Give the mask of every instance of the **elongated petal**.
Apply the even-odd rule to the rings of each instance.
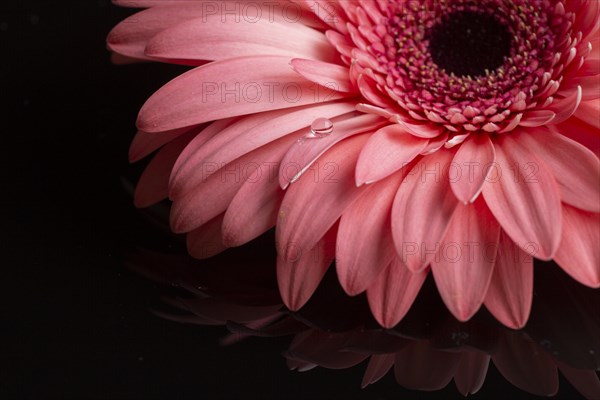
[[[456,168],[456,176],[450,178],[450,182],[452,190],[458,199],[465,204],[472,202],[478,197],[488,176],[492,170],[492,166],[495,160],[495,152],[494,147],[488,135],[471,135],[459,148],[453,160],[453,167]]]
[[[555,256],[555,261],[570,275],[575,279],[585,285],[596,288],[600,287],[600,253],[598,250],[600,247],[600,214],[587,212],[565,205],[563,208],[563,230],[560,246]]]
[[[395,198],[392,210],[392,231],[397,253],[408,268],[414,272],[419,271],[426,267],[439,249],[439,245],[446,231],[458,203],[456,197],[452,196],[447,173],[449,165],[454,155],[454,151],[446,150],[441,150],[431,155],[424,157],[412,170],[402,183]]]
[[[200,141],[194,140],[182,154],[174,168],[170,184],[170,193],[172,197],[182,190],[182,186],[193,186],[193,182],[203,178],[209,170],[215,172],[222,166],[251,151],[291,133],[307,127],[317,118],[333,118],[352,111],[354,107],[354,103],[327,103],[296,108],[289,110],[279,110],[243,117],[233,123],[222,123],[218,121],[211,125],[210,130],[218,131],[218,135],[212,135],[209,139]]]
[[[179,1],[180,4],[164,7],[145,10],[135,14],[127,18],[116,26],[110,33],[107,40],[108,47],[113,51],[122,55],[139,59],[150,59],[144,52],[146,45],[150,39],[165,29],[187,20],[204,16],[206,9],[200,4],[187,1]],[[134,2],[130,2],[123,0],[116,4],[127,6]],[[132,7],[144,7],[149,5],[136,5],[132,5]],[[173,1],[165,2],[162,5],[176,3]],[[216,4],[222,4],[222,2],[217,0]]]
[[[459,363],[454,377],[455,383],[460,393],[464,396],[477,393],[482,386],[484,382],[487,372],[489,366],[490,356],[484,353],[473,351],[463,351],[461,359]]]
[[[189,254],[193,257],[199,259],[204,259],[212,257],[222,252],[227,248],[221,239],[221,228],[223,219],[223,215],[221,214],[202,226],[188,233],[187,238],[187,246]]]
[[[426,278],[428,273],[428,269],[414,273],[410,271],[396,258],[367,290],[367,296],[370,308],[376,320],[385,328],[391,328],[397,324],[406,314],[409,310],[417,296],[420,289]]]
[[[198,124],[209,121],[271,110],[282,109],[335,100],[345,96],[324,87],[315,92],[313,83],[303,78],[294,71],[289,64],[291,58],[278,56],[252,56],[218,61],[199,67],[179,76],[158,90],[143,106],[138,117],[138,128],[147,132],[165,131]]]
[[[133,163],[138,161],[189,131],[192,129],[185,128],[179,130],[156,133],[151,134],[141,131],[137,132],[133,139],[129,149],[129,161]]]
[[[295,249],[289,248],[293,254],[286,260],[282,255],[278,255],[277,260],[277,278],[281,296],[286,306],[293,311],[299,310],[310,298],[315,291],[333,260],[335,255],[335,244],[337,232],[337,227],[335,224],[315,245],[311,250],[303,252],[296,252]]]
[[[174,232],[179,233],[188,232],[202,225],[225,211],[244,182],[250,179],[255,179],[257,168],[268,170],[268,162],[274,158],[282,157],[284,152],[294,138],[289,137],[262,147],[224,166],[216,173],[211,174],[197,185],[186,191],[184,195],[173,199],[173,205],[171,211],[171,227]]]
[[[357,93],[356,89],[350,80],[349,71],[347,67],[321,61],[302,59],[293,59],[291,63],[294,70],[307,79],[317,84],[339,92],[348,92]]]
[[[356,182],[358,186],[367,183],[371,183],[384,178],[397,171],[409,163],[423,151],[427,145],[429,141],[425,139],[418,138],[407,133],[405,129],[399,124],[393,124],[380,129],[371,137],[360,154],[357,165],[356,174]]]
[[[219,60],[244,56],[275,55],[333,61],[335,54],[334,50],[327,40],[324,34],[299,23],[289,23],[280,18],[272,18],[265,8],[264,13],[258,14],[256,18],[250,19],[238,14],[212,14],[180,23],[159,33],[150,40],[145,50],[147,56],[164,59],[187,60]]]
[[[134,200],[135,205],[140,208],[147,207],[166,199],[168,196],[168,183],[171,170],[181,152],[195,136],[196,132],[192,131],[177,138],[162,148],[154,157],[148,165],[141,176],[136,188]]]
[[[308,137],[303,137],[292,146],[286,154],[281,164],[279,176],[280,183],[282,188],[287,188],[288,185],[298,180],[314,162],[318,160],[321,155],[341,141],[349,137],[374,130],[386,122],[383,119],[377,116],[366,114],[344,120],[338,123],[334,123],[333,132],[325,137],[312,138]],[[305,133],[309,135],[310,131]]]
[[[277,176],[278,167],[281,159],[281,154],[274,153],[272,157],[257,168],[253,176],[244,183],[231,202],[225,214],[222,231],[223,235],[223,242],[230,247],[239,246],[257,237],[275,225],[279,208],[284,196],[284,191],[280,188]]]
[[[556,180],[559,185],[562,201],[578,208],[593,212],[600,212],[600,159],[591,151],[584,146],[564,136],[546,129],[538,129],[538,131],[519,136],[525,146],[536,149],[536,153],[551,170]]]
[[[481,199],[470,205],[459,205],[441,244],[440,250],[432,262],[431,268],[439,292],[445,304],[455,317],[461,321],[465,321],[471,318],[483,303],[493,272],[497,251],[500,229],[499,225],[483,201]]]
[[[307,173],[287,190],[279,214],[276,234],[278,251],[286,260],[295,255],[288,254],[290,246],[297,251],[304,253],[313,247],[317,242],[339,218],[345,209],[363,192],[364,188],[356,188],[353,183],[355,165],[359,150],[367,139],[366,135],[360,135],[346,140],[335,146],[321,158],[313,171]]]
[[[395,250],[391,235],[391,225],[390,216],[392,203],[403,177],[403,173],[398,173],[385,180],[373,185],[343,213],[340,223],[337,246],[336,259],[337,274],[341,285],[348,294],[355,295],[366,290],[377,277],[389,264],[395,256]]]
[[[548,259],[553,257],[559,245],[562,221],[559,188],[550,170],[535,153],[537,149],[531,149],[522,145],[520,141],[514,138],[519,134],[515,131],[509,135],[504,135],[494,142],[496,153],[496,171],[492,171],[483,189],[483,196],[490,209],[503,228],[515,243],[525,250],[535,247],[535,258]],[[518,139],[522,138],[528,132],[523,132]]]
[[[497,258],[491,283],[488,289],[484,303],[487,309],[503,324],[514,329],[520,329],[525,325],[528,319],[531,307],[533,292],[533,259],[531,255],[521,250],[505,233],[501,232],[499,241]]]

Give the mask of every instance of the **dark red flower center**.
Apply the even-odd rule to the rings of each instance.
[[[428,34],[429,48],[434,63],[439,67],[458,76],[485,76],[486,70],[491,71],[501,66],[510,54],[512,39],[507,26],[499,21],[492,15],[485,13],[469,11],[448,14],[443,17],[442,21],[433,26]]]

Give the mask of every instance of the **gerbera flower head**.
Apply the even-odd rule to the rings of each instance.
[[[150,7],[118,25],[109,36],[109,47],[123,59],[144,59],[198,66],[163,86],[144,104],[138,118],[138,133],[131,147],[131,159],[136,160],[161,147],[137,185],[136,203],[143,207],[170,196],[172,230],[187,234],[189,253],[200,258],[244,244],[276,225],[279,288],[287,307],[296,310],[305,305],[334,259],[341,286],[350,296],[365,292],[374,316],[384,327],[392,327],[405,315],[430,270],[445,304],[458,319],[467,320],[484,304],[496,318],[509,327],[523,327],[530,311],[533,281],[533,258],[556,261],[571,277],[591,287],[600,287],[600,208],[598,147],[600,104],[600,2],[593,0],[379,0],[333,1],[305,0],[262,2],[224,1],[116,0],[117,4]]]

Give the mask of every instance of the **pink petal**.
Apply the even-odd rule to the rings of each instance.
[[[364,114],[338,122],[334,122],[333,132],[325,137],[314,138],[304,137],[299,140],[289,149],[281,163],[279,177],[281,187],[286,189],[289,184],[297,181],[306,171],[320,156],[339,142],[349,137],[376,129],[386,122],[376,115]],[[308,135],[310,131],[305,132]]]
[[[181,152],[196,135],[196,131],[191,131],[179,137],[163,147],[154,157],[148,165],[141,176],[136,188],[134,199],[135,206],[139,208],[147,207],[162,201],[168,197],[168,183],[171,170]]]
[[[245,15],[216,13],[180,23],[159,33],[150,40],[145,50],[146,55],[154,58],[182,60],[220,60],[246,56],[274,55],[333,61],[337,58],[335,52],[324,34],[299,23],[290,23],[279,17],[275,18],[275,14],[266,7],[262,13],[250,19]]]
[[[454,378],[458,391],[464,396],[477,393],[481,388],[484,382],[487,372],[489,366],[490,356],[486,354],[475,351],[462,351],[462,357],[458,365]]]
[[[292,66],[294,70],[307,79],[317,84],[335,91],[357,93],[356,89],[350,80],[349,71],[347,67],[320,61],[296,58],[291,61]]]
[[[118,24],[110,33],[107,40],[109,49],[117,53],[130,57],[140,59],[152,59],[144,54],[145,46],[151,38],[171,26],[174,26],[184,21],[204,16],[206,9],[202,4],[186,1],[180,1],[178,5],[174,5],[166,7],[148,9],[135,14],[127,18]],[[142,2],[130,2],[126,0],[115,2],[119,5],[135,7],[148,7]],[[164,1],[162,5],[176,3],[176,1]],[[151,0],[146,0],[147,4]],[[218,2],[214,4],[219,4],[223,2]]]
[[[552,258],[559,245],[562,220],[559,189],[551,172],[535,153],[537,149],[523,146],[521,138],[529,132],[514,132],[509,135],[503,135],[495,140],[496,160],[496,171],[492,172],[483,189],[484,198],[490,209],[505,231],[518,246],[527,251],[532,249],[534,257],[547,260]]]
[[[371,137],[361,152],[358,160],[356,172],[356,184],[359,186],[366,183],[371,183],[382,179],[399,170],[410,162],[423,151],[428,144],[428,140],[417,138],[407,133],[405,129],[399,124],[393,124],[380,129]]]
[[[190,128],[179,129],[179,130],[156,133],[148,133],[141,131],[137,132],[133,139],[129,149],[129,161],[132,163],[136,162],[147,156],[178,137],[190,131]],[[198,128],[192,128],[192,130],[198,132]]]
[[[396,258],[386,269],[383,273],[380,273],[376,280],[367,290],[367,296],[370,308],[376,320],[385,328],[391,328],[400,322],[409,310],[417,296],[419,291],[427,276],[428,270],[414,273],[410,271]]]
[[[558,390],[558,376],[557,369],[551,357],[537,344],[520,332],[513,332],[505,331],[499,341],[497,351],[491,356],[494,364],[501,374],[511,383],[521,389],[539,396],[552,396],[556,394]]]
[[[460,359],[460,354],[445,351],[435,350],[429,342],[422,340],[415,340],[406,347],[397,353],[394,367],[396,380],[402,386],[414,390],[423,390],[430,391],[439,390],[445,387],[451,380],[455,372]]]
[[[335,146],[319,159],[314,171],[306,174],[287,190],[279,214],[279,219],[277,223],[276,240],[279,254],[286,260],[296,257],[295,253],[303,254],[314,246],[317,242],[333,225],[339,218],[347,207],[364,192],[364,188],[356,188],[354,184],[354,168],[358,154],[367,139],[366,134],[347,139]]]
[[[549,108],[549,110],[554,112],[557,114],[551,123],[558,124],[565,121],[573,115],[577,109],[582,100],[583,96],[582,87],[578,86],[576,90],[572,90],[571,93],[567,93],[567,97],[562,99],[558,99],[553,102]]]
[[[495,160],[495,152],[494,147],[488,135],[471,135],[459,148],[452,162],[453,167],[456,168],[456,176],[450,178],[450,185],[454,193],[458,199],[465,204],[472,203],[479,195],[488,176],[492,170],[492,166]]]
[[[600,214],[583,211],[570,206],[564,205],[562,210],[563,214],[563,229],[561,242],[555,257],[555,261],[570,275],[579,282],[585,285],[596,288],[600,288],[600,253],[598,250],[600,247]]]
[[[458,206],[443,240],[439,251],[432,263],[431,268],[439,292],[445,304],[455,317],[461,321],[465,321],[469,319],[477,312],[484,300],[493,272],[497,252],[500,227],[482,199],[472,204]]]
[[[177,195],[184,186],[191,186],[210,171],[216,172],[222,166],[251,151],[291,133],[307,127],[316,119],[321,117],[332,118],[350,112],[354,109],[354,103],[328,103],[324,104],[313,105],[286,110],[280,110],[261,113],[244,117],[231,124],[222,124],[218,121],[214,123],[214,130],[218,130],[218,135],[211,135],[210,140],[193,141],[182,154],[175,167],[170,181],[170,193],[172,197]]]
[[[173,199],[173,203],[171,211],[171,227],[174,232],[179,233],[188,232],[202,225],[225,211],[244,182],[255,177],[257,168],[268,170],[267,162],[273,158],[282,157],[285,150],[294,139],[294,137],[288,137],[262,147],[220,168],[218,173],[213,173],[195,186],[186,190],[184,195]]]
[[[332,91],[326,88],[316,91],[312,82],[306,80],[293,71],[289,63],[291,58],[279,56],[252,56],[218,61],[207,64],[180,75],[157,91],[143,106],[138,117],[138,128],[147,132],[165,131],[199,124],[209,121],[272,110],[282,109],[335,100],[344,97],[341,93]]]
[[[301,4],[308,9],[309,9],[321,20],[326,24],[334,28],[339,32],[344,34],[348,32],[346,25],[347,20],[344,16],[342,11],[338,3],[327,0],[292,0],[293,3]]]
[[[593,212],[600,212],[600,159],[591,151],[584,146],[564,136],[546,129],[540,129],[535,132],[524,134],[519,138],[528,148],[535,149],[536,153],[551,170],[559,186],[562,201],[578,208]]]
[[[273,153],[273,156],[257,169],[257,174],[243,184],[229,205],[223,221],[223,242],[230,247],[240,246],[259,236],[274,226],[277,220],[278,211],[284,196],[284,191],[280,188],[277,173],[281,158],[281,153]]]
[[[335,255],[335,244],[337,232],[337,225],[335,225],[307,252],[297,252],[293,249],[289,248],[293,253],[286,260],[282,255],[278,255],[277,260],[277,277],[280,293],[286,307],[293,311],[299,310],[310,298],[315,291],[333,260]]]
[[[204,259],[212,257],[222,252],[227,248],[221,239],[221,228],[223,219],[223,215],[221,214],[200,227],[188,233],[187,238],[187,248],[190,255],[197,259]]]
[[[492,280],[487,292],[484,303],[487,309],[503,324],[513,329],[519,329],[525,326],[530,313],[533,293],[533,259],[531,255],[521,250],[505,233],[501,231],[497,257]]]
[[[337,244],[336,265],[339,280],[341,285],[349,295],[355,295],[365,291],[395,256],[395,250],[391,236],[390,213],[393,199],[404,176],[401,172],[368,188],[364,194],[345,210],[341,218]]]
[[[525,113],[519,124],[520,126],[531,127],[536,127],[543,126],[551,122],[556,117],[556,113],[552,111],[548,110],[533,110]]]
[[[455,152],[448,150],[441,150],[431,155],[424,157],[412,170],[406,177],[399,189],[392,208],[392,233],[398,255],[408,268],[413,272],[420,271],[428,265],[438,250],[440,242],[444,236],[453,214],[458,204],[456,197],[451,195],[447,171]]]
[[[395,359],[395,354],[383,354],[381,355],[372,355],[370,359],[361,384],[361,388],[365,389],[364,388],[370,384],[374,384],[385,376],[389,371],[393,367]]]

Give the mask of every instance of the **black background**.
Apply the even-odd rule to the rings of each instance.
[[[304,373],[288,372],[281,354],[289,340],[253,339],[231,347],[220,347],[217,340],[226,334],[225,328],[182,325],[160,319],[149,311],[159,303],[160,287],[128,271],[121,262],[124,249],[142,243],[169,243],[177,241],[146,221],[134,208],[121,178],[132,171],[126,160],[128,145],[134,133],[137,110],[154,90],[181,71],[180,67],[150,64],[117,67],[110,64],[104,41],[109,29],[132,12],[112,6],[108,0],[3,1],[0,12],[2,176],[2,282],[3,286],[0,397],[19,399],[36,398],[147,399],[443,399],[462,398],[452,383],[443,392],[431,393],[410,392],[397,385],[391,375],[362,391],[359,387],[365,364],[343,372],[318,369]],[[508,384],[492,366],[485,384],[475,399],[534,398]],[[561,378],[560,400],[578,398],[570,385]]]

